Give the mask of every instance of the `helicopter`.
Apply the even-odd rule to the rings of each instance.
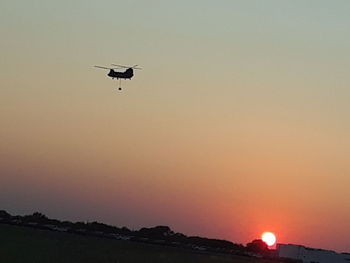
[[[131,79],[134,75],[134,69],[140,70],[143,69],[137,66],[139,65],[130,66],[132,67],[122,65],[112,64],[111,65],[115,67],[111,67],[93,66],[97,68],[109,70],[109,72],[107,75],[107,76],[113,78],[111,79],[117,78],[118,81],[119,79],[119,90],[122,90],[121,85],[121,79],[127,79],[131,80]],[[127,69],[123,72],[117,71],[115,71],[119,69]]]

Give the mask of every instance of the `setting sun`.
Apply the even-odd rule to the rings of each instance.
[[[276,242],[276,237],[274,233],[270,232],[264,232],[262,235],[262,240],[269,246],[273,246]]]

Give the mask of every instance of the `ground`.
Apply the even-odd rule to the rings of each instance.
[[[0,262],[23,263],[74,263],[129,263],[142,263],[159,263],[163,262],[168,263],[191,263],[195,262],[206,263],[225,263],[229,262],[240,263],[279,263],[276,261],[272,261],[256,259],[246,257],[226,255],[215,255],[199,253],[191,250],[127,241],[116,240],[65,233],[34,229],[30,228],[0,224]]]

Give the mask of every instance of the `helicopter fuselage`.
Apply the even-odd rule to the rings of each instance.
[[[106,75],[112,78],[113,80],[114,78],[121,79],[130,79],[134,76],[133,71],[133,69],[131,68],[127,68],[129,69],[125,69],[127,70],[123,72],[119,72],[112,70],[114,69],[110,69],[109,73]]]

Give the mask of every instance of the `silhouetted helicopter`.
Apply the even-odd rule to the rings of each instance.
[[[110,64],[115,67],[110,67],[94,66],[94,67],[102,69],[106,69],[110,71],[109,72],[107,75],[113,79],[116,78],[120,80],[119,83],[119,88],[117,89],[121,90],[121,79],[131,79],[134,75],[134,69],[142,70],[141,69],[143,68],[138,67],[138,65],[131,66],[131,67],[120,65],[114,64]],[[127,69],[123,72],[119,72],[114,70],[121,69],[122,68]]]

